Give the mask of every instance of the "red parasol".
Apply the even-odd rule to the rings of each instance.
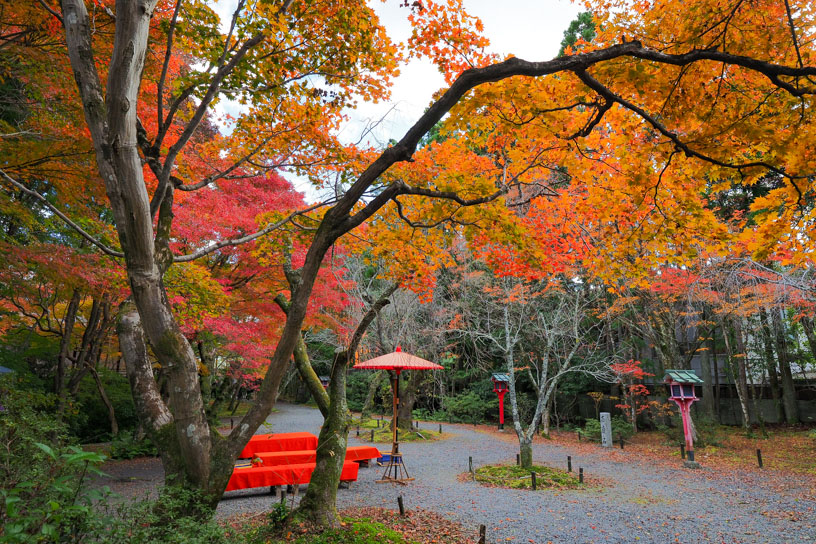
[[[403,351],[398,345],[395,352],[380,356],[354,365],[354,369],[379,369],[395,371],[395,375],[392,379],[393,401],[393,437],[391,457],[383,477],[379,482],[391,482],[400,483],[414,479],[409,478],[399,451],[398,432],[399,376],[402,370],[421,370],[444,369],[442,366]],[[405,477],[400,473],[405,472]]]

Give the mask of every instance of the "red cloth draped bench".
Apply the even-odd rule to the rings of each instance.
[[[288,464],[273,466],[266,466],[234,469],[233,473],[226,488],[226,491],[271,486],[308,484],[310,480],[312,473],[315,468],[315,462],[308,463]],[[356,481],[360,465],[352,461],[345,461],[343,467],[340,478],[340,482],[347,482]]]
[[[239,456],[241,458],[251,458],[258,452],[275,452],[301,450],[316,450],[318,441],[318,437],[311,433],[305,432],[297,432],[293,433],[285,433],[253,435]]]
[[[235,468],[225,491],[262,487],[305,484],[309,483],[315,467],[316,453],[318,438],[313,434],[305,432],[254,435],[241,453],[241,458],[260,458],[264,466]],[[370,459],[380,458],[381,454],[377,448],[370,446],[356,446],[347,448],[346,457],[340,477],[341,482],[357,481],[359,466],[358,462],[366,462]]]
[[[308,450],[270,452],[256,452],[254,456],[261,459],[264,466],[275,466],[298,463],[314,463],[316,458],[316,452],[313,448]],[[346,453],[345,461],[367,461],[371,459],[377,459],[382,455],[377,448],[370,446],[353,446],[347,448]]]

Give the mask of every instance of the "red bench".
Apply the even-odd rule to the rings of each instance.
[[[308,484],[316,465],[312,462],[304,463],[242,468],[235,468],[227,486],[226,491],[270,486],[295,485],[295,494],[297,494],[297,485],[302,484]],[[340,482],[351,482],[357,480],[359,465],[352,461],[345,461],[343,467],[340,478]]]
[[[274,466],[298,463],[314,463],[316,458],[316,451],[311,449],[309,450],[287,451],[271,452],[256,452],[255,457],[260,458],[264,466]],[[354,446],[346,448],[346,454],[345,461],[366,462],[371,459],[376,459],[382,456],[377,448],[370,446]]]
[[[238,457],[243,458],[251,458],[258,452],[274,452],[304,450],[316,450],[318,441],[318,437],[311,433],[305,432],[297,432],[293,433],[285,433],[253,435]]]

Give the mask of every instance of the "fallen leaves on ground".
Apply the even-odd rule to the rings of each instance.
[[[367,518],[379,522],[401,534],[408,540],[419,543],[456,544],[469,544],[478,542],[478,526],[469,530],[457,522],[452,521],[437,513],[419,508],[407,510],[404,517],[400,516],[398,512],[381,508],[369,507],[358,507],[341,511],[341,515],[356,519]]]

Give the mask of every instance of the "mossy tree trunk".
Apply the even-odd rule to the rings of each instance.
[[[336,509],[336,497],[346,453],[349,427],[351,419],[346,400],[346,373],[349,355],[345,351],[336,355],[330,376],[328,410],[319,434],[316,463],[307,492],[302,500],[296,513],[297,519],[305,519],[322,527],[331,528],[338,527],[340,522]]]
[[[336,508],[336,497],[346,453],[351,414],[348,408],[346,394],[346,373],[349,362],[353,357],[366,330],[381,309],[389,303],[389,298],[399,286],[394,284],[375,302],[362,319],[354,333],[347,349],[336,354],[331,369],[328,393],[322,386],[312,366],[301,334],[294,351],[296,367],[307,386],[324,418],[324,422],[319,434],[315,467],[307,491],[298,508],[293,514],[294,519],[307,520],[321,527],[330,528],[338,527],[340,523]],[[284,312],[288,311],[288,303],[281,295],[274,299]],[[296,284],[297,276],[287,274],[290,283]]]
[[[532,467],[532,437],[522,436],[519,441],[520,447],[520,466],[528,469]]]
[[[411,372],[410,379],[401,380],[405,383],[405,386],[399,394],[398,417],[398,426],[400,430],[406,431],[410,431],[413,426],[412,412],[416,401],[418,388],[423,378],[423,374],[417,371]]]

